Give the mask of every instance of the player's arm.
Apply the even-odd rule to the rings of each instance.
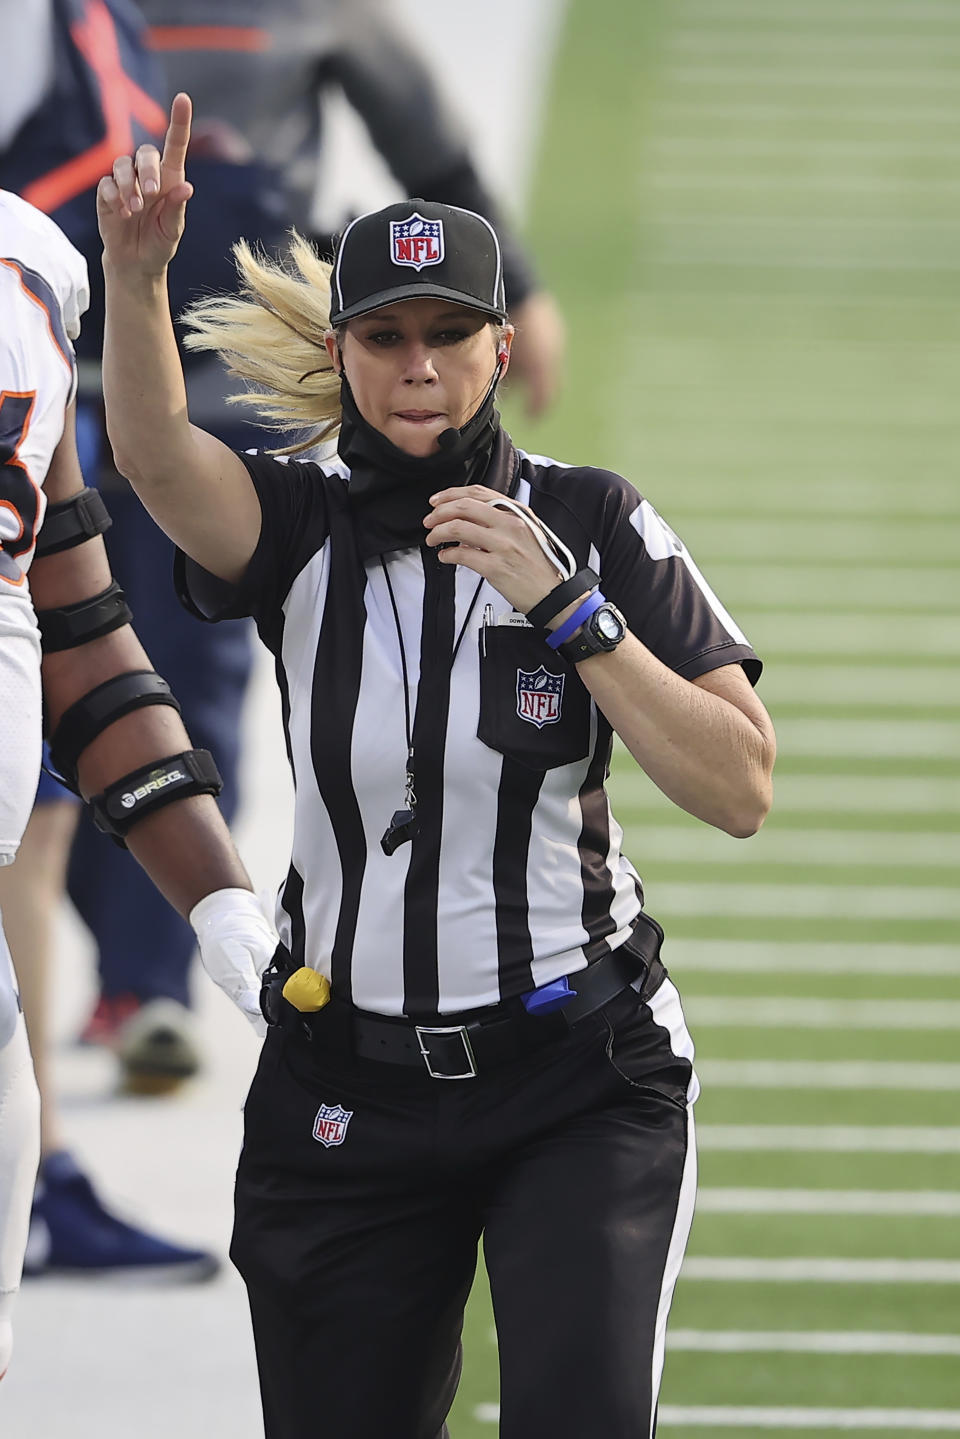
[[[233,583],[241,577],[260,536],[260,508],[255,490],[241,459],[215,437],[190,424],[183,375],[167,298],[166,272],[184,228],[186,203],[192,193],[184,172],[192,113],[188,96],[176,96],[162,155],[151,145],[142,146],[135,157],[118,156],[111,176],[101,180],[97,195],[98,218],[104,246],[106,309],[102,371],[108,433],[119,472],[127,477],[156,522],[189,555],[214,574]]]
[[[49,504],[30,574],[31,592],[41,632],[45,727],[55,765],[92,809],[97,826],[126,845],[170,903],[195,925],[207,971],[249,1015],[258,1014],[259,973],[274,953],[276,939],[252,893],[250,881],[214,798],[222,785],[211,755],[193,749],[174,697],[154,670],[130,623],[122,592],[112,579],[102,535],[109,522],[98,496],[84,488],[76,451],[73,407],[44,482]],[[239,948],[225,959],[220,942],[226,930]]]

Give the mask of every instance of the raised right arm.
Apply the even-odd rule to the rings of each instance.
[[[242,576],[259,538],[261,519],[259,500],[244,463],[225,444],[189,422],[185,386],[169,308],[165,275],[184,229],[186,204],[193,190],[185,178],[185,160],[190,135],[191,101],[181,93],[174,98],[162,155],[152,146],[142,146],[135,157],[121,156],[114,162],[113,175],[101,180],[96,199],[102,240],[106,298],[103,381],[107,428],[117,468],[130,482],[155,521],[186,553],[215,575],[234,583]]]

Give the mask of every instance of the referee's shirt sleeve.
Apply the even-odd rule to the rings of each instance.
[[[740,662],[751,684],[757,684],[763,665],[744,634],[710,588],[683,542],[650,504],[623,477],[607,474],[608,487],[603,507],[602,536],[599,543],[601,586],[604,595],[621,609],[632,632],[668,667],[690,680],[724,665]]]
[[[248,616],[254,618],[267,644],[275,623],[281,619],[282,605],[297,574],[324,543],[328,530],[325,474],[315,463],[285,462],[263,454],[240,454],[257,492],[261,510],[261,528],[257,546],[239,583],[232,585],[214,576],[178,549],[175,560],[174,577],[179,600],[194,616],[211,622]]]

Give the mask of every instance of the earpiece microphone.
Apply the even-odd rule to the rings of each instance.
[[[509,352],[505,349],[501,349],[497,356],[497,366],[483,401],[481,403],[481,410],[495,390],[507,361]],[[445,451],[453,448],[458,442],[461,436],[461,430],[452,427],[444,430],[437,437],[438,448]]]

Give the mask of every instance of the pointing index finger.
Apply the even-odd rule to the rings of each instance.
[[[187,93],[181,92],[175,96],[171,105],[170,119],[165,138],[161,160],[161,171],[175,178],[184,176],[187,151],[190,138],[192,113],[192,103]]]

